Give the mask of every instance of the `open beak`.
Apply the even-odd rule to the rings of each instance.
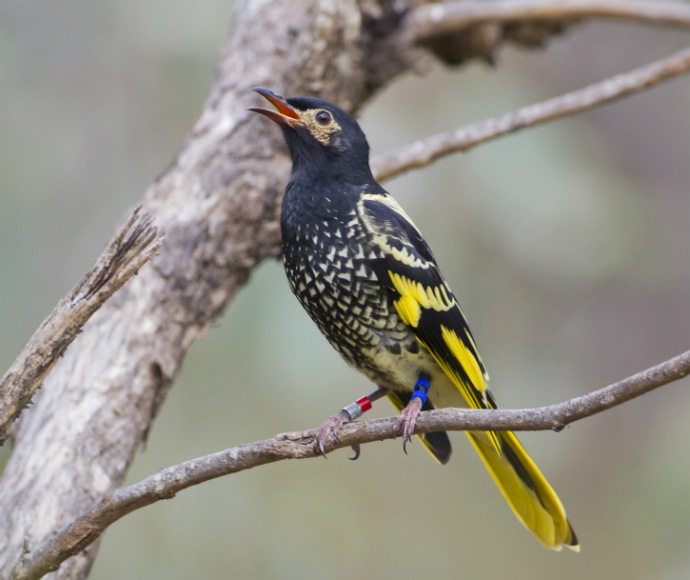
[[[285,98],[267,89],[258,87],[251,89],[264,97],[276,107],[277,111],[260,108],[249,108],[248,110],[262,114],[278,124],[284,125],[294,129],[296,126],[303,126],[303,122],[297,112],[286,102]]]

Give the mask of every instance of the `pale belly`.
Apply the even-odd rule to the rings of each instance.
[[[371,349],[367,354],[367,364],[361,366],[355,365],[373,382],[379,386],[391,390],[412,392],[416,383],[420,376],[425,376],[429,378],[430,382],[428,397],[433,406],[437,408],[452,407],[467,407],[464,397],[455,385],[443,371],[426,348],[420,344],[419,352],[414,353],[402,349],[400,354],[396,354],[385,348],[381,347]]]

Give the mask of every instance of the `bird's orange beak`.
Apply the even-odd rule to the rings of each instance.
[[[267,89],[258,87],[251,89],[264,97],[276,107],[277,111],[260,108],[249,108],[248,110],[262,114],[278,124],[284,125],[293,128],[304,125],[298,113],[286,102],[285,98]]]

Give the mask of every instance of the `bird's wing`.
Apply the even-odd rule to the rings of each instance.
[[[382,285],[391,292],[396,310],[403,321],[414,330],[416,337],[430,352],[446,374],[460,391],[470,408],[497,408],[486,385],[488,377],[465,318],[452,292],[443,278],[428,245],[405,212],[393,198],[386,194],[372,194],[364,193],[358,202],[358,213],[374,242],[382,251],[383,257],[374,261],[372,266]]]
[[[380,281],[391,293],[396,310],[403,321],[413,329],[418,340],[426,347],[472,408],[497,408],[486,384],[487,376],[462,311],[441,274],[428,246],[415,226],[396,202],[385,193],[365,194],[360,199],[358,206],[359,215],[383,256],[372,265]],[[512,432],[467,432],[467,434],[503,494],[520,520],[549,548],[559,549],[563,544],[579,551],[579,545],[560,500]]]

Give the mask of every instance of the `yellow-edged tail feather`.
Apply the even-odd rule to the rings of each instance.
[[[512,432],[493,432],[493,436],[500,441],[501,452],[498,452],[485,432],[468,432],[467,435],[517,517],[539,540],[547,548],[558,550],[564,545],[573,550],[579,552],[580,548],[577,538],[566,516],[564,508],[556,494]]]

